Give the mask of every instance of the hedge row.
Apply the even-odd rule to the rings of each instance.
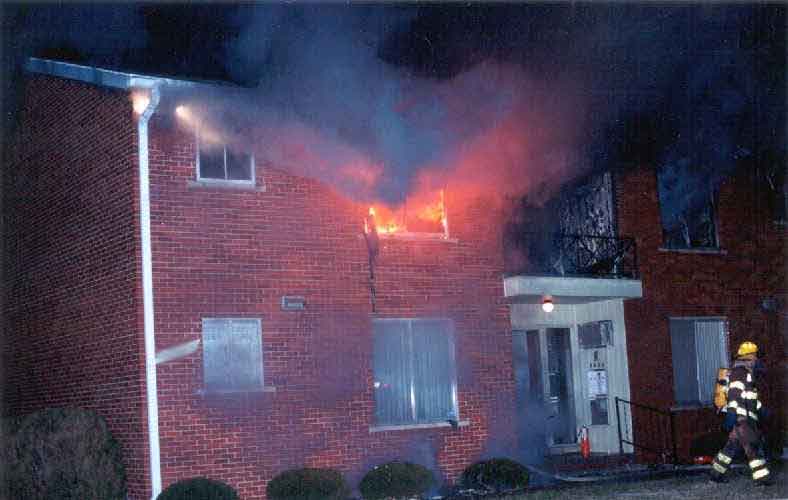
[[[435,485],[435,478],[430,470],[417,464],[396,461],[383,464],[369,471],[360,482],[359,489],[364,500],[405,499],[423,496]],[[267,493],[268,500],[316,500],[320,499],[337,500],[348,498],[349,489],[340,472],[329,469],[314,469],[306,468],[286,471],[278,475],[268,484]],[[529,480],[528,470],[520,464],[512,460],[500,458],[478,462],[468,467],[463,473],[459,482],[460,488],[481,493],[499,494],[525,488]]]
[[[407,499],[422,497],[435,485],[434,475],[425,467],[407,462],[390,462],[374,468],[363,477],[359,489],[364,500]],[[282,472],[269,482],[266,491],[269,500],[345,500],[350,496],[350,490],[341,473],[332,469],[302,468]],[[507,459],[493,459],[473,464],[464,471],[459,483],[461,488],[483,494],[498,494],[526,488],[529,478],[528,471],[520,463]],[[236,492],[223,483],[202,478],[194,478],[173,484],[160,495],[157,500],[239,500]]]
[[[6,439],[0,454],[5,471],[0,488],[0,498],[83,500],[123,500],[126,496],[125,472],[120,447],[108,430],[105,421],[93,412],[70,408],[58,408],[40,411],[21,418],[2,420],[0,432]],[[405,499],[422,496],[434,486],[435,479],[431,471],[420,465],[396,461],[380,465],[367,473],[358,486],[364,500]],[[268,483],[267,495],[270,500],[343,500],[349,497],[350,490],[341,472],[331,469],[303,468],[282,472]],[[459,482],[460,487],[486,493],[498,493],[527,487],[528,471],[519,463],[506,459],[494,459],[473,464],[464,471]],[[238,494],[232,487],[219,481],[199,477],[176,482],[162,492],[156,500],[239,500]]]

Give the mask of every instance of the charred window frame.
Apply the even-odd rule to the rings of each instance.
[[[203,351],[203,380],[205,393],[243,392],[260,391],[264,390],[264,382],[261,323],[260,319],[238,318],[202,318]]]
[[[769,152],[765,157],[762,163],[765,164],[760,173],[760,176],[765,184],[769,206],[770,214],[774,222],[781,224],[788,224],[788,175],[786,175],[786,161],[788,161],[784,153],[779,155]]]
[[[719,368],[728,366],[728,324],[725,318],[715,317],[678,317],[669,319],[669,328],[671,340],[674,398],[677,405],[691,407],[712,405],[714,386]]]
[[[454,334],[454,324],[449,319],[378,319],[373,321],[374,348],[373,361],[376,424],[380,426],[431,424],[451,422],[459,423]]]
[[[657,171],[657,179],[664,248],[676,250],[705,250],[718,251],[720,247],[718,231],[717,202],[717,190],[710,179],[701,172],[688,167],[684,162],[679,164],[665,165]]]
[[[197,171],[197,180],[205,182],[217,182],[248,185],[255,185],[255,163],[253,155],[235,150],[223,143],[215,143],[201,138],[198,133],[197,138],[197,157],[196,161]]]

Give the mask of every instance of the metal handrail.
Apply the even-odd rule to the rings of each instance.
[[[640,449],[654,453],[662,456],[665,461],[665,457],[670,456],[673,465],[678,465],[678,459],[675,426],[675,412],[662,410],[642,404],[615,397],[617,422],[620,452],[623,456],[624,450],[624,444],[628,444]],[[631,440],[626,439],[622,432],[621,406],[622,404],[641,409],[658,416],[667,418],[667,424],[669,428],[670,441],[669,445],[670,449],[651,447],[634,441],[634,432],[628,433],[626,437],[631,437]],[[632,411],[630,408],[629,412],[630,418],[632,415]]]
[[[514,246],[526,263],[513,270],[508,274],[523,274],[555,276],[626,278],[636,279],[638,275],[637,248],[634,238],[601,235],[523,232],[517,235]]]

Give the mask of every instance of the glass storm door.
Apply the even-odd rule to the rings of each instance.
[[[548,440],[550,445],[571,444],[576,441],[572,384],[570,338],[570,330],[566,328],[548,328],[545,333],[546,339],[547,360],[545,374],[545,387],[548,418]]]
[[[571,365],[570,328],[546,328],[515,332],[515,349],[525,351],[525,356],[515,354],[515,371],[520,374],[517,378],[518,399],[522,400],[524,404],[523,410],[544,422],[544,437],[548,446],[574,444],[576,440],[576,418],[573,400],[574,396]],[[532,427],[531,432],[537,431]]]

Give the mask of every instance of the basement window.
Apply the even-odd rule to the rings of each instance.
[[[264,390],[261,327],[260,319],[216,318],[204,318],[202,322],[203,336],[203,371],[205,392],[209,393],[259,391]]]
[[[374,341],[374,385],[376,426],[414,425],[453,422],[458,422],[458,412],[453,323],[446,319],[381,319],[373,321]]]
[[[197,177],[199,181],[219,181],[246,184],[254,184],[254,159],[252,155],[235,150],[225,144],[198,140],[197,171]]]
[[[728,367],[727,330],[727,323],[725,319],[717,318],[670,318],[669,325],[671,340],[674,389],[674,394],[677,405],[691,407],[712,405],[714,387],[719,367]]]

